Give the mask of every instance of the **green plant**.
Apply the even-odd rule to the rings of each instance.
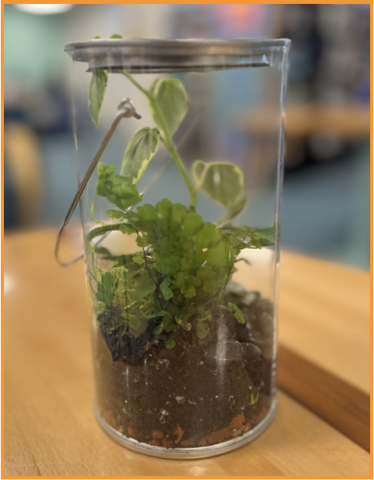
[[[212,314],[220,310],[228,311],[239,323],[244,323],[243,315],[237,306],[231,302],[224,306],[223,297],[226,286],[235,271],[241,250],[272,245],[274,238],[274,227],[260,230],[245,226],[239,228],[231,226],[233,222],[245,209],[249,200],[243,189],[243,173],[237,166],[229,162],[218,162],[208,163],[197,159],[193,165],[193,182],[186,171],[173,139],[188,110],[188,97],[182,83],[175,78],[157,79],[147,91],[127,72],[120,72],[147,97],[156,128],[143,128],[136,133],[126,148],[120,173],[116,175],[116,167],[102,163],[98,164],[96,194],[105,198],[117,208],[106,211],[107,215],[119,222],[97,226],[89,233],[87,241],[114,230],[119,230],[125,235],[135,235],[139,251],[133,254],[115,257],[101,247],[91,247],[94,265],[90,281],[96,300],[97,315],[108,312],[112,321],[106,322],[104,335],[128,335],[136,337],[151,329],[153,335],[162,335],[166,348],[173,348],[175,344],[174,334],[181,328],[203,340],[209,333]],[[143,199],[137,189],[136,185],[154,156],[160,142],[166,147],[182,175],[190,196],[189,208],[172,202],[165,198],[154,206],[149,204],[136,207]],[[97,125],[108,79],[108,73],[99,69],[93,72],[89,95],[89,105],[91,116]],[[197,194],[199,190],[226,209],[223,217],[215,224],[205,222],[196,211]],[[112,261],[110,270],[104,273],[94,261],[95,254]]]

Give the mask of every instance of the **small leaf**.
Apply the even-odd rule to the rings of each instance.
[[[169,332],[168,333],[172,331],[175,332],[176,330],[176,325],[173,322],[169,323],[169,324],[165,326],[165,332]]]
[[[239,202],[234,205],[228,207],[226,211],[224,216],[217,222],[217,227],[220,228],[224,227],[226,225],[230,224],[244,212],[247,206],[248,202],[248,197],[249,196],[245,195],[239,201]]]
[[[144,236],[145,237],[138,236],[136,240],[137,245],[140,247],[147,247],[149,244],[149,240]]]
[[[145,127],[136,133],[129,143],[125,152],[121,171],[121,175],[130,178],[133,184],[137,183],[143,174],[148,165],[155,154],[160,134],[156,128],[152,129]]]
[[[97,126],[99,126],[99,115],[103,101],[105,93],[108,80],[108,72],[105,70],[95,70],[92,75],[89,90],[89,110],[92,118]]]
[[[135,263],[139,265],[140,265],[144,264],[145,260],[144,261],[144,257],[143,255],[139,253],[140,254],[135,254],[132,258]]]
[[[131,328],[135,330],[138,330],[141,324],[140,319],[135,315],[131,314],[127,314],[125,318],[128,320],[128,323]]]
[[[164,328],[163,324],[162,324],[158,325],[158,326],[154,328],[153,333],[156,335],[160,334],[160,332],[161,334]]]
[[[131,234],[135,233],[135,230],[131,225],[127,224],[121,224],[121,226],[119,228],[120,232],[124,234]]]
[[[198,160],[193,163],[193,173],[196,184],[196,188],[202,190],[206,195],[226,208],[230,208],[237,204],[242,196],[243,190],[243,173],[236,165],[226,162],[222,162],[206,163]]]
[[[251,394],[251,398],[250,405],[253,405],[258,401],[259,397],[259,393],[257,390],[255,397],[252,392]]]
[[[274,224],[272,227],[261,229],[255,229],[255,232],[262,246],[269,246],[274,245],[275,237],[276,227]]]
[[[165,345],[167,349],[171,349],[175,347],[176,343],[173,339],[168,339],[165,341]]]
[[[169,288],[171,281],[170,277],[166,277],[160,285],[160,289],[162,294],[166,301],[173,297],[173,293],[172,289]]]
[[[193,298],[195,295],[196,297],[196,291],[195,287],[191,286],[183,286],[181,290],[182,294],[187,298]]]
[[[222,278],[221,278],[218,276],[215,277],[217,278],[206,280],[204,283],[203,290],[208,293],[213,293],[217,292],[220,288],[222,283]]]
[[[112,302],[114,298],[114,294],[116,286],[116,279],[111,276],[110,272],[106,272],[102,275],[101,282],[97,284],[97,289],[96,296],[97,300],[104,303],[108,306],[111,306]]]
[[[188,110],[188,97],[183,84],[177,79],[172,78],[168,79],[157,79],[152,85],[149,92],[155,97],[155,101],[160,109],[155,108],[154,102],[150,101],[150,109],[154,119],[159,128],[163,131],[164,129],[163,123],[171,136],[176,132],[183,120]],[[163,118],[160,117],[160,111]]]
[[[114,34],[110,36],[110,39],[122,39],[123,37],[121,35],[117,34]]]
[[[242,257],[238,259],[233,263],[237,263],[241,261],[242,261],[248,265],[251,266],[251,262],[247,259]]]
[[[155,284],[151,278],[147,278],[147,279],[143,281],[137,286],[133,296],[134,297],[134,301],[138,301],[145,297],[151,293],[156,289],[156,285]]]
[[[243,315],[240,309],[234,304],[230,302],[228,302],[228,311],[232,313],[233,314],[235,319],[241,324],[245,324],[245,320]]]
[[[136,186],[131,185],[131,181],[129,178],[114,174],[117,167],[103,163],[99,163],[97,167],[97,174],[96,193],[97,195],[106,197],[108,201],[114,204],[123,211],[130,207],[135,205],[141,201],[142,197],[137,190]]]
[[[167,312],[162,310],[153,313],[149,315],[147,315],[143,313],[144,316],[149,319],[152,318],[162,317],[166,315],[167,313]]]
[[[107,209],[106,214],[112,218],[117,219],[122,219],[124,216],[124,212],[117,210],[108,210]]]
[[[197,331],[197,335],[199,339],[203,339],[206,338],[209,333],[209,330],[202,326],[200,328],[198,325]]]
[[[99,36],[95,36],[94,39],[101,39],[101,37]]]

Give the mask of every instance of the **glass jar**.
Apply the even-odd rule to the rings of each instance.
[[[154,40],[113,38],[66,45],[65,50],[73,58],[74,96],[86,96],[93,122],[90,131],[80,123],[74,131],[79,162],[95,157],[99,162],[88,182],[80,201],[84,237],[87,280],[92,314],[93,350],[96,385],[95,412],[99,423],[111,437],[126,447],[149,455],[172,458],[201,458],[228,452],[256,438],[272,422],[277,406],[276,379],[276,342],[277,274],[279,262],[280,198],[283,172],[283,117],[289,40]]]

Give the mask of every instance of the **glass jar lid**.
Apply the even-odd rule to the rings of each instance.
[[[215,70],[272,66],[273,55],[288,48],[291,40],[285,39],[257,40],[253,39],[217,40],[202,40],[198,39],[178,40],[129,39],[97,39],[86,42],[69,43],[65,47],[65,51],[76,61],[88,63],[88,71],[103,69],[113,72],[123,70],[135,73],[163,73],[189,71],[200,72],[207,72]]]

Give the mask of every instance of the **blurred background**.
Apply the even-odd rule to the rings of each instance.
[[[4,5],[4,115],[5,127],[4,222],[6,235],[16,230],[60,225],[76,191],[77,177],[70,117],[70,93],[69,70],[71,61],[62,47],[68,42],[90,40],[98,35],[106,39],[115,32],[127,37],[172,38],[250,38],[285,37],[292,39],[286,112],[286,146],[284,187],[282,203],[282,247],[369,270],[370,259],[370,5],[162,5],[66,5]],[[76,121],[87,140],[96,128],[89,116],[86,90],[76,85]]]

